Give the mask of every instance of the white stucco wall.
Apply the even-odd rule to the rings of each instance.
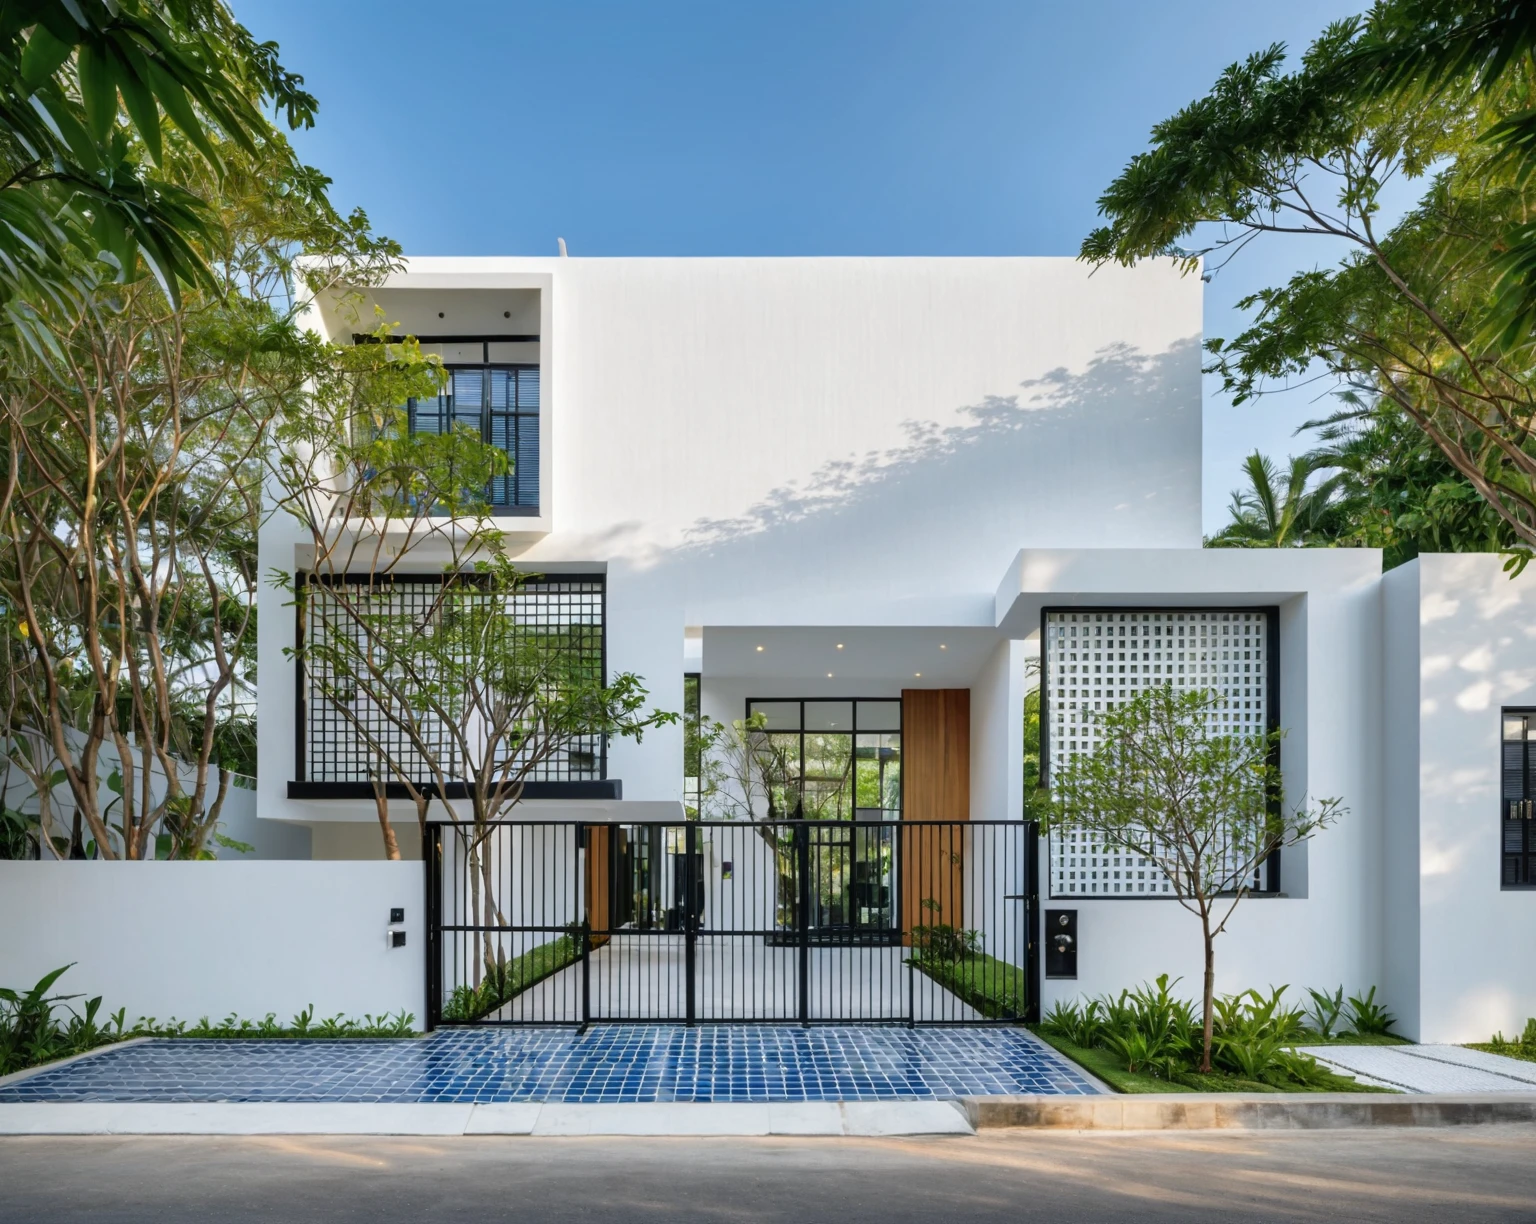
[[[416,333],[526,324],[529,286],[540,286],[549,534],[517,538],[518,559],[533,572],[547,566],[607,569],[610,669],[639,672],[662,708],[681,708],[681,648],[685,626],[992,626],[992,598],[999,575],[1020,546],[1197,547],[1199,536],[1201,283],[1163,262],[1093,274],[1073,259],[440,259],[416,259],[379,294],[391,320]],[[293,752],[292,614],[280,593],[264,590],[259,608],[262,699],[260,784],[264,817],[368,820],[367,806],[288,802]],[[622,778],[626,801],[677,801],[682,730],[667,728],[610,748],[610,775]],[[275,515],[261,532],[262,570],[294,568],[293,525]],[[516,318],[505,324],[493,298],[499,290]],[[326,315],[319,323],[337,335],[351,328]]]
[[[255,1020],[272,1011],[283,1021],[312,1004],[317,1015],[411,1012],[423,1023],[423,887],[421,863],[204,862],[0,862],[0,927],[17,935],[0,945],[0,984],[24,989],[59,966],[74,963],[55,988],[64,993],[102,996],[106,1012],[126,1007],[129,1022],[140,1016],[220,1019],[232,1013]],[[407,947],[386,949],[389,910],[400,905],[406,909]]]
[[[1284,853],[1281,895],[1245,899],[1217,946],[1218,991],[1276,986],[1362,989],[1382,981],[1379,732],[1379,553],[1371,550],[1026,550],[1017,557],[996,597],[998,623],[1017,635],[1033,631],[1043,607],[1280,607],[1280,724],[1289,731],[1281,750],[1288,802],[1339,796],[1349,812],[1300,851]],[[1049,898],[1047,876],[1041,871],[1041,906],[1079,911],[1079,975],[1076,980],[1043,982],[1043,1007],[1059,999],[1118,991],[1166,972],[1183,979],[1183,989],[1192,996],[1199,993],[1203,959],[1198,920],[1172,900]]]
[[[1498,555],[1424,555],[1389,577],[1384,605],[1391,653],[1386,691],[1387,777],[1388,962],[1393,970],[1394,998],[1407,1013],[1417,980],[1418,1013],[1406,1032],[1423,1041],[1478,1041],[1501,1029],[1508,1036],[1536,1014],[1536,949],[1528,936],[1536,909],[1536,891],[1500,888],[1500,711],[1503,706],[1536,705],[1536,572],[1510,580]],[[1417,710],[1417,725],[1404,715],[1404,708]]]

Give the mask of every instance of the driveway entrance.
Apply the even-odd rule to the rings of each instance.
[[[566,822],[509,822],[483,827],[429,825],[428,1022],[439,1023],[582,1025],[606,1021],[966,1024],[1021,1021],[1029,1012],[1036,842],[1033,826],[1021,822],[787,821],[753,823],[697,821],[619,825]]]

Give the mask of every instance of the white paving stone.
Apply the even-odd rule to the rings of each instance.
[[[1414,1093],[1481,1093],[1530,1092],[1536,1084],[1536,1065],[1454,1046],[1333,1046],[1302,1047],[1302,1051],[1346,1073]]]

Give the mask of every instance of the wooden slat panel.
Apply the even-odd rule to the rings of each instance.
[[[969,820],[970,745],[969,740],[970,691],[966,689],[902,691],[903,820]],[[944,925],[963,927],[963,842],[961,831],[952,828],[902,829],[901,924],[904,944],[911,946],[914,927]]]
[[[587,922],[593,931],[607,931],[610,922],[611,888],[612,829],[606,825],[586,825],[587,845],[585,871],[587,906]],[[608,942],[609,935],[601,934],[592,936],[592,947],[600,947]]]

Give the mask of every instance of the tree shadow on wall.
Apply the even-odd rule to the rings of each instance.
[[[1200,374],[1198,338],[1190,338],[1154,355],[1121,344],[1101,351],[1079,374],[1062,368],[1020,385],[1019,392],[963,407],[955,424],[908,420],[899,446],[826,463],[802,480],[788,480],[736,517],[700,520],[687,530],[684,544],[665,553],[648,576],[683,585],[691,604],[710,613],[707,623],[729,623],[734,610],[748,624],[754,603],[790,589],[808,597],[911,599],[988,599],[1020,547],[1198,546],[1200,525]]]

